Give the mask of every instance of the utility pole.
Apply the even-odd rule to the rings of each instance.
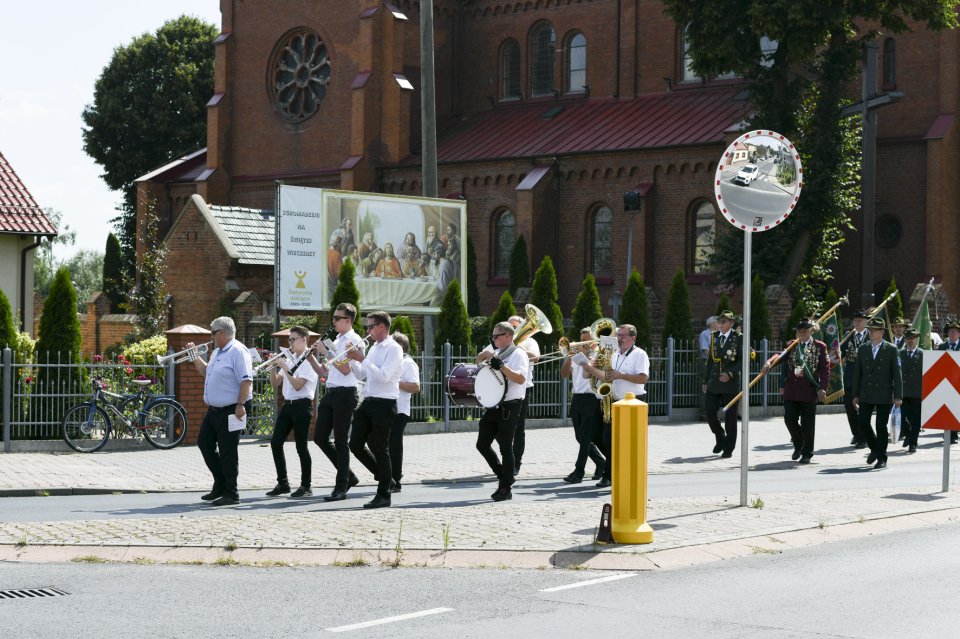
[[[433,14],[433,0],[421,0],[420,7],[421,86],[422,172],[422,192],[424,197],[438,197],[436,136],[436,113]]]

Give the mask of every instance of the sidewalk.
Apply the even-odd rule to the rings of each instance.
[[[223,509],[210,516],[46,522],[0,523],[0,560],[66,560],[87,555],[119,560],[222,561],[225,555],[234,560],[265,564],[362,563],[532,567],[573,565],[608,569],[654,569],[787,549],[891,530],[960,521],[960,492],[940,493],[940,474],[930,477],[929,487],[903,489],[875,488],[844,489],[841,473],[830,490],[763,494],[763,508],[739,508],[739,495],[685,498],[649,498],[647,518],[654,530],[654,542],[645,546],[594,545],[601,505],[609,499],[609,491],[591,490],[572,492],[559,480],[572,470],[576,447],[571,428],[528,431],[524,465],[515,490],[535,493],[536,502],[471,502],[446,505],[412,503],[407,491],[396,496],[392,510],[364,511],[357,500],[345,502],[344,510],[262,514],[263,510]],[[197,449],[145,450],[91,454],[0,454],[0,495],[87,491],[206,491],[211,483]],[[750,421],[750,469],[816,474],[833,469],[864,468],[864,453],[848,446],[850,434],[843,415],[818,415],[818,452],[812,465],[800,468],[788,460],[791,450],[781,418]],[[475,433],[454,433],[406,437],[404,485],[486,478],[493,484],[488,469],[474,447]],[[732,460],[710,454],[713,438],[705,424],[655,424],[650,427],[650,474],[703,473],[739,467],[740,442]],[[269,446],[251,441],[240,446],[240,489],[268,489],[276,482]],[[940,431],[924,434],[918,453],[907,456],[899,446],[891,446],[890,468],[876,473],[895,473],[902,465],[942,459]],[[315,500],[333,483],[333,469],[313,445]],[[293,444],[286,445],[290,477],[298,477],[299,469]],[[360,479],[369,486],[373,479],[360,467]]]

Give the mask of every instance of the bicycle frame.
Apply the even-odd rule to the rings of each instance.
[[[97,407],[103,408],[117,417],[123,426],[123,432],[142,428],[143,416],[152,404],[159,399],[175,399],[172,395],[154,395],[145,387],[134,393],[119,394],[106,390],[101,386],[102,378],[97,377],[95,383],[94,395],[90,402],[92,408],[88,422],[91,423]],[[141,399],[142,403],[136,410],[135,414],[128,416],[124,410],[127,404],[136,399]],[[122,435],[120,429],[110,427],[116,439]]]

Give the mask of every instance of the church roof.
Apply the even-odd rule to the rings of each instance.
[[[194,194],[184,209],[191,206],[195,207],[205,219],[229,256],[242,264],[273,266],[275,261],[275,240],[274,215],[272,211],[232,206],[220,206],[207,204],[200,195]],[[183,215],[182,211],[176,220],[172,225],[166,236],[171,237]]]
[[[466,115],[458,122],[441,133],[438,145],[438,162],[456,162],[597,152],[622,151],[723,143],[725,130],[743,119],[747,105],[740,95],[741,89],[715,90],[677,91],[643,95],[628,99],[602,98],[582,100],[559,100],[496,108]]]
[[[8,233],[52,236],[58,233],[56,228],[49,218],[43,212],[4,156],[0,152],[0,233]]]

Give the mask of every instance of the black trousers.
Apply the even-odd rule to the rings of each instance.
[[[578,393],[573,395],[571,413],[575,437],[579,447],[574,473],[581,477],[585,474],[586,461],[588,457],[596,464],[597,468],[603,469],[606,461],[597,448],[603,445],[602,413],[599,399],[593,393]]]
[[[514,434],[521,417],[522,409],[522,400],[513,400],[503,402],[497,407],[487,409],[480,420],[476,447],[487,462],[493,472],[498,478],[501,485],[512,485],[515,475],[514,446]],[[492,449],[492,441],[497,441],[502,461]]]
[[[723,440],[723,453],[731,453],[735,449],[738,430],[738,413],[739,401],[724,413],[724,423],[722,427],[718,416],[719,410],[733,399],[737,393],[715,393],[708,390],[705,395],[705,408],[707,421],[711,430],[719,441]]]
[[[391,463],[392,477],[398,484],[401,480],[402,476],[403,446],[403,436],[405,428],[411,416],[398,412],[390,429],[389,448]]]
[[[852,405],[852,396],[849,390],[845,388],[844,397],[844,406],[847,419],[851,431],[852,437],[858,441],[866,441],[861,431],[858,414],[858,410]]]
[[[301,475],[300,486],[311,487],[312,467],[312,462],[308,446],[308,433],[312,411],[312,399],[305,399],[285,400],[276,421],[274,430],[271,440],[271,449],[277,473],[277,482],[283,484],[289,484],[287,469],[284,453],[284,445],[291,429],[294,433],[295,444],[301,467]]]
[[[525,423],[527,415],[529,402],[533,389],[531,387],[526,389],[525,395],[521,402],[520,416],[516,426],[513,438],[513,454],[515,466],[515,473],[519,471],[525,449]]]
[[[314,441],[337,470],[335,484],[335,490],[347,491],[348,483],[353,475],[350,470],[350,460],[349,437],[353,413],[358,401],[357,389],[350,387],[340,387],[336,388],[328,388],[317,407],[317,420]],[[331,431],[334,436],[334,444],[330,443]]]
[[[879,461],[887,461],[888,431],[888,420],[893,404],[873,404],[861,402],[858,413],[860,429],[871,451],[875,453]],[[874,411],[876,411],[876,431],[871,427],[870,420]]]
[[[197,445],[207,466],[213,477],[213,492],[221,492],[226,496],[238,498],[237,480],[238,476],[238,448],[241,430],[230,432],[228,428],[228,416],[235,413],[236,404],[218,409],[210,407],[202,420],[198,437]],[[252,402],[248,401],[244,405],[248,416],[252,409]]]
[[[908,446],[917,446],[920,427],[921,413],[921,398],[908,398],[904,397],[902,401],[901,410],[901,428],[906,434],[905,436]]]
[[[801,449],[801,456],[807,458],[812,457],[814,444],[815,434],[816,403],[784,399],[784,420],[794,446],[799,445]]]
[[[354,415],[350,443],[350,449],[354,455],[374,476],[378,481],[377,493],[382,496],[388,496],[392,475],[389,445],[390,431],[396,417],[396,400],[372,397],[366,397]]]

